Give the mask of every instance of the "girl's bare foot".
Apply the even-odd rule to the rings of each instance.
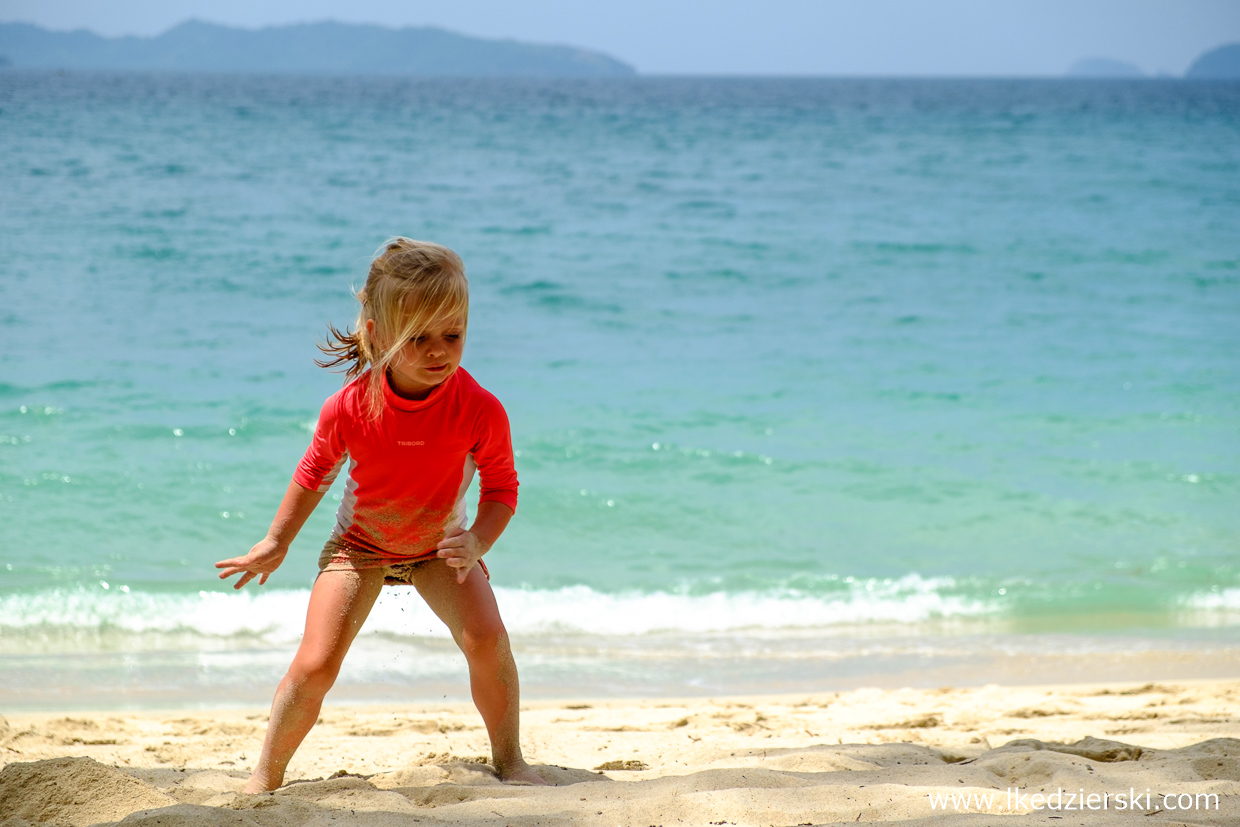
[[[271,792],[278,788],[282,782],[282,777],[278,778],[270,778],[256,769],[243,789],[243,794],[259,794]]]
[[[548,782],[539,775],[527,764],[523,760],[497,768],[497,774],[501,781],[507,784],[527,786],[547,786]]]

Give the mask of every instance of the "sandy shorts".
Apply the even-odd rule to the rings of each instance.
[[[433,551],[426,556],[406,558],[394,558],[345,542],[333,535],[327,542],[320,554],[318,562],[320,572],[345,571],[358,571],[379,568],[383,570],[385,585],[413,585],[415,573],[418,568],[440,560]],[[483,561],[479,560],[478,565],[489,580],[489,573]]]

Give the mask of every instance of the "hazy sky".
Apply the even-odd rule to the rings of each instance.
[[[433,25],[472,35],[575,45],[601,50],[630,63],[645,73],[955,75],[1060,75],[1078,58],[1106,57],[1134,63],[1148,73],[1164,71],[1180,75],[1201,52],[1228,42],[1240,42],[1240,0],[521,0],[439,0],[107,0],[0,0],[0,20],[33,22],[54,29],[87,28],[106,35],[159,33],[189,17],[250,28],[329,19],[397,26]]]

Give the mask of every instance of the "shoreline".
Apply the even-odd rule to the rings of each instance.
[[[1240,679],[1240,646],[1229,641],[1081,635],[920,635],[862,638],[767,638],[724,635],[687,641],[671,635],[663,648],[659,640],[513,637],[524,701],[550,702],[586,698],[625,701],[838,692],[869,688],[915,688],[1090,684],[1102,682],[1194,681]],[[235,709],[266,706],[297,647],[290,643],[243,648],[124,650],[26,654],[0,653],[0,713]],[[467,669],[451,640],[359,637],[327,702],[331,704],[369,706],[468,701]]]
[[[488,750],[480,719],[470,703],[326,704],[320,721],[290,765],[287,785],[272,796],[244,797],[238,793],[260,747],[265,708],[82,713],[7,713],[0,721],[0,803],[6,812],[28,819],[55,810],[66,825],[108,823],[157,804],[181,826],[225,823],[275,825],[332,817],[346,824],[383,825],[412,823],[546,825],[591,823],[784,824],[968,819],[964,811],[931,811],[930,795],[1053,792],[1057,788],[1111,794],[1124,790],[1217,797],[1218,807],[1193,812],[1192,824],[1234,824],[1240,812],[1240,679],[882,689],[683,698],[530,700],[521,703],[526,757],[558,786],[547,789],[502,786],[481,760]],[[89,785],[96,797],[84,805],[54,798],[73,783]],[[1088,812],[1089,823],[1123,824],[1132,812]],[[157,815],[126,820],[127,824],[155,824]],[[1014,813],[976,806],[967,812]]]

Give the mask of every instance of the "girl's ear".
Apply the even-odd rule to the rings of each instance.
[[[382,353],[387,346],[384,342],[380,341],[376,335],[377,325],[374,319],[368,318],[365,322],[366,337],[370,345],[372,352],[377,355]]]

